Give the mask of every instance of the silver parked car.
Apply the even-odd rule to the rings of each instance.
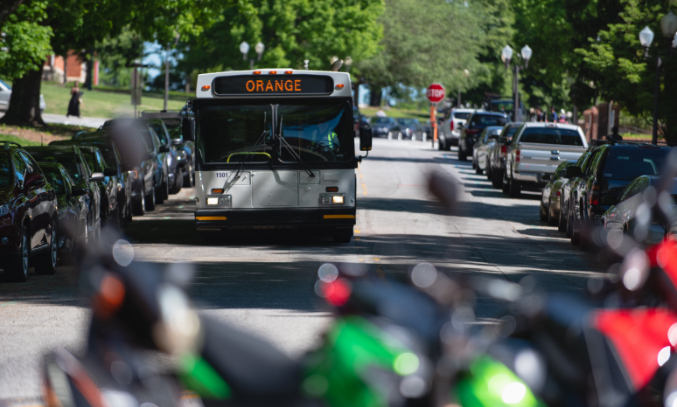
[[[0,111],[5,111],[8,109],[12,90],[10,86],[1,80],[0,81]],[[40,96],[40,100],[39,104],[41,113],[46,109],[46,103],[42,94]]]

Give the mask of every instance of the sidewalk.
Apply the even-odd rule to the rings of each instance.
[[[64,115],[43,113],[42,118],[46,123],[50,123],[72,125],[76,125],[97,128],[101,127],[105,121],[110,120],[107,118],[83,117],[78,118],[73,116],[67,117]]]

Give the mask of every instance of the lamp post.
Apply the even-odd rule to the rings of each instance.
[[[166,47],[165,58],[165,88],[163,110],[168,110],[169,86],[169,60],[170,46],[168,43]],[[180,38],[179,34],[176,34],[174,40],[174,46],[176,47]]]
[[[462,107],[461,106],[461,91],[459,88],[458,92],[457,103],[458,108]],[[467,82],[468,76],[469,78],[470,73],[468,69],[464,69],[463,73],[466,80]]]
[[[243,55],[243,60],[247,61],[247,56],[250,46],[247,42],[243,41],[238,48]],[[261,42],[258,42],[254,48],[255,51],[258,56],[258,60],[260,61],[263,53],[265,49],[265,45]],[[250,69],[254,70],[254,59],[250,59]]]
[[[521,66],[517,61],[513,65],[513,121],[517,122],[520,119],[519,114],[519,71],[528,67],[528,63],[532,55],[532,50],[527,44],[521,49],[520,53],[525,66]],[[513,49],[507,45],[502,49],[501,56],[507,70],[513,55]]]
[[[660,23],[662,33],[666,41],[667,48],[666,57],[671,58],[674,50],[677,46],[677,16],[671,11],[662,17]],[[656,145],[658,141],[658,115],[660,84],[660,72],[662,64],[662,60],[660,56],[660,52],[657,49],[656,56],[656,74],[654,92],[653,121],[652,130],[652,144]],[[645,57],[649,58],[649,49],[654,39],[654,33],[647,25],[639,34],[640,43],[645,50]]]

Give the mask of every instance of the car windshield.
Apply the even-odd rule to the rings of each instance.
[[[48,183],[54,188],[56,193],[60,195],[66,193],[66,188],[64,184],[63,179],[59,170],[58,167],[49,165],[42,165],[41,168],[46,178]]]
[[[91,149],[85,149],[87,148],[81,150],[84,157],[90,169],[94,172],[104,172],[105,168],[101,164],[97,158],[96,152]]]
[[[605,162],[603,172],[603,176],[607,178],[621,180],[631,180],[643,175],[658,175],[660,170],[669,151],[668,149],[650,148],[621,148],[617,149],[611,148]]]
[[[459,113],[454,113],[453,116],[456,119],[467,120],[468,116],[469,118],[470,113],[466,113],[458,112]]]
[[[387,117],[377,117],[372,119],[372,123],[375,124],[389,124],[391,123],[391,119]]]
[[[111,145],[103,144],[98,144],[95,146],[99,149],[107,167],[113,168],[117,168],[117,162],[115,149]]]
[[[415,119],[398,119],[397,121],[402,125],[409,127],[413,127],[416,126],[417,122],[417,120]]]
[[[12,90],[11,86],[10,86],[5,82],[1,80],[0,79],[0,84],[1,84],[9,90]]]
[[[49,162],[47,163],[57,162],[63,166],[74,181],[79,183],[83,179],[82,175],[84,171],[81,166],[77,157],[75,154],[54,153],[49,151],[28,151],[36,161],[41,162]]]
[[[0,190],[3,190],[7,188],[12,185],[13,181],[14,174],[14,170],[10,159],[9,154],[3,153],[5,154],[0,154]]]
[[[524,143],[549,144],[576,146],[583,146],[583,140],[578,131],[570,129],[553,128],[543,127],[530,127],[525,129],[520,137],[519,142]]]
[[[182,123],[181,119],[163,119],[170,136],[173,139],[183,139],[182,132]]]
[[[503,136],[509,139],[513,139],[512,138],[515,134],[519,128],[521,126],[509,126],[506,131],[505,135]]]
[[[148,122],[149,126],[154,130],[158,137],[160,141],[163,145],[168,143],[169,141],[163,125],[162,121],[158,120],[153,120]]]
[[[470,127],[475,128],[479,128],[483,129],[489,126],[502,126],[508,123],[508,119],[504,117],[500,116],[492,115],[473,115],[471,121]]]

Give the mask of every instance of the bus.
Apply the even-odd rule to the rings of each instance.
[[[222,232],[226,235],[232,231],[255,229],[263,230],[272,229],[294,230],[326,236],[341,244],[350,242],[356,220],[356,167],[363,157],[355,154],[355,137],[350,75],[342,72],[283,69],[262,69],[202,74],[198,76],[196,96],[191,102],[192,120],[184,119],[183,131],[186,139],[195,139],[196,229],[201,232]],[[372,130],[364,128],[359,131],[361,152],[371,150]]]

